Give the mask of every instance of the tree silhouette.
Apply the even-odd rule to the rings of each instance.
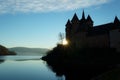
[[[58,36],[59,38],[59,44],[62,44],[65,37],[63,32],[62,34],[61,31]]]

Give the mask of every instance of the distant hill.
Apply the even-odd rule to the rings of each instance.
[[[14,48],[9,48],[10,51],[13,51],[17,53],[17,55],[37,55],[35,56],[40,55],[46,55],[46,54],[49,50],[50,49],[42,48],[34,48],[20,47],[12,47]]]
[[[3,55],[16,55],[16,53],[12,51],[10,51],[5,47],[1,45],[0,46],[0,56]]]

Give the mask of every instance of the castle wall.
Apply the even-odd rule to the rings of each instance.
[[[102,35],[90,36],[87,38],[87,46],[91,48],[93,47],[104,48],[109,47],[109,38],[108,34],[106,34]]]
[[[75,46],[80,48],[84,47],[88,47],[92,48],[96,47],[101,48],[108,48],[110,44],[109,43],[109,35],[107,34],[100,35],[92,36],[86,36],[86,33],[88,32],[80,32],[78,33],[73,35],[71,41]]]
[[[119,53],[120,51],[120,30],[118,29],[114,30],[111,30],[110,33],[110,47],[115,48],[116,48]]]
[[[87,36],[86,38],[86,32],[80,32],[76,34],[75,37],[75,42],[76,40],[75,44],[76,42],[76,46],[80,48],[85,46],[86,44],[86,40]]]
[[[70,42],[71,41],[74,46],[78,47],[82,47],[84,45],[86,38],[86,32],[80,32],[72,34],[71,38]]]

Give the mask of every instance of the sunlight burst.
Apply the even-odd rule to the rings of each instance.
[[[66,45],[68,44],[68,43],[66,39],[63,39],[63,43],[61,44]]]

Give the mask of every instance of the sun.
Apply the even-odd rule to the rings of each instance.
[[[63,39],[63,43],[61,44],[66,45],[68,44],[68,43],[66,39]]]

